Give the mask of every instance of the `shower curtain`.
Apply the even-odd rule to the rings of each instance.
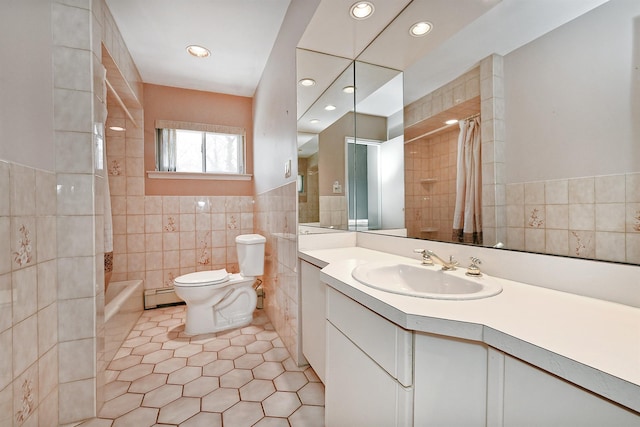
[[[481,212],[482,208],[481,199],[482,188],[481,175],[481,156],[480,123],[479,116],[459,122],[460,132],[458,140],[456,197],[452,237],[453,241],[478,244],[482,244],[482,221]]]

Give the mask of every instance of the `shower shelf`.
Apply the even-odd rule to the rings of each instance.
[[[427,233],[430,232],[436,232],[440,229],[437,227],[423,227],[425,228],[421,228],[420,231],[423,232]]]
[[[437,179],[435,178],[423,178],[419,180],[421,181],[419,182],[424,183],[433,183],[437,182]]]

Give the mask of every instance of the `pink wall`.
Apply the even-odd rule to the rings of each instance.
[[[156,120],[170,120],[240,127],[246,129],[246,166],[248,175],[253,173],[253,99],[251,98],[148,84],[144,84],[144,163],[145,171],[155,171],[155,128],[154,124]],[[145,195],[166,195],[181,196],[185,195],[230,196],[248,196],[253,194],[254,181],[230,181],[151,179],[145,176]]]

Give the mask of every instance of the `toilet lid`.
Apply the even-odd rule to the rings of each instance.
[[[218,270],[213,270],[201,271],[187,274],[177,277],[174,281],[174,285],[179,286],[201,286],[207,284],[211,285],[223,283],[229,281],[229,273],[224,269],[220,269]]]

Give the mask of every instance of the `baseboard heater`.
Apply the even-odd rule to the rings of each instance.
[[[176,295],[174,290],[171,286],[171,288],[148,289],[144,291],[144,306],[145,310],[163,307],[184,304],[186,303]]]

